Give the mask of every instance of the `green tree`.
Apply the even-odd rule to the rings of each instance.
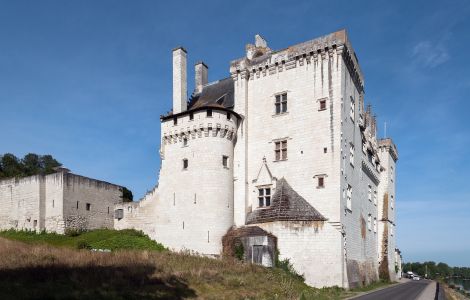
[[[44,155],[40,157],[40,160],[42,171],[41,173],[44,175],[55,173],[54,168],[61,166],[62,164],[60,163],[50,155]]]
[[[36,175],[42,173],[42,168],[40,158],[40,156],[36,154],[30,153],[26,155],[25,155],[21,162],[23,166],[23,170],[24,176],[29,176]]]
[[[132,191],[128,189],[125,187],[123,187],[122,190],[123,194],[122,196],[123,202],[132,202],[133,200],[133,195]]]
[[[21,177],[23,174],[22,164],[16,156],[10,153],[7,153],[2,156],[2,158],[1,162],[3,171],[2,172],[4,177],[8,178],[13,177]]]

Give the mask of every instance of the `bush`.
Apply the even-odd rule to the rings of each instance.
[[[305,280],[304,276],[298,273],[297,272],[294,267],[290,261],[290,259],[288,258],[281,260],[278,259],[278,257],[276,257],[276,267],[295,277],[300,280],[305,281]]]
[[[77,243],[76,248],[79,249],[85,249],[90,250],[92,249],[91,245],[89,245],[86,241],[82,240],[79,240]]]

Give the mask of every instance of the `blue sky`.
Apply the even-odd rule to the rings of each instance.
[[[19,156],[31,152],[51,154],[76,173],[128,186],[138,198],[156,183],[159,166],[158,150],[160,137],[159,116],[171,108],[171,49],[181,44],[188,50],[190,91],[193,85],[192,67],[197,60],[204,60],[209,66],[209,81],[227,77],[230,60],[243,56],[245,43],[252,43],[255,33],[263,34],[272,49],[279,49],[343,28],[347,29],[365,75],[366,101],[371,102],[381,125],[387,121],[387,134],[395,139],[400,155],[397,171],[398,246],[402,249],[405,260],[428,260],[443,261],[453,265],[470,265],[470,207],[469,170],[470,125],[468,121],[470,110],[470,65],[468,56],[470,45],[470,1],[447,1],[193,1],[172,3],[160,1],[58,1],[0,1],[0,153],[11,152]],[[382,125],[378,134],[383,135]]]

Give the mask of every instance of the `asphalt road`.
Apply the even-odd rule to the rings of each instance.
[[[378,299],[393,300],[413,300],[417,299],[421,292],[425,289],[427,285],[433,281],[423,280],[418,281],[412,281],[394,286],[365,295],[353,299],[356,300],[374,300]]]

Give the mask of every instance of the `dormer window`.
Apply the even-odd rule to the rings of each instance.
[[[271,188],[269,187],[261,187],[259,188],[258,189],[258,207],[262,208],[263,207],[269,207],[271,204]]]
[[[287,111],[287,93],[283,93],[275,96],[275,113],[278,114],[286,113]]]

